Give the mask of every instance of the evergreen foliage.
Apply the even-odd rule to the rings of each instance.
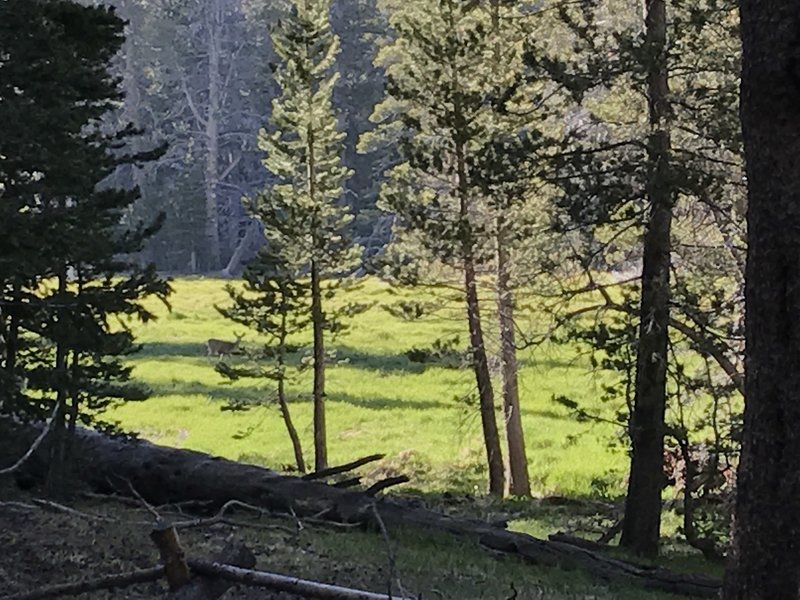
[[[324,0],[297,0],[273,30],[272,43],[280,62],[275,68],[274,77],[282,92],[273,102],[269,129],[259,133],[259,146],[265,152],[264,165],[274,180],[272,185],[248,204],[249,210],[262,223],[267,243],[248,267],[247,280],[256,281],[259,291],[281,290],[280,299],[307,297],[309,302],[302,310],[309,316],[314,336],[315,468],[326,468],[327,452],[324,416],[325,331],[336,333],[341,329],[341,311],[326,310],[327,303],[360,262],[361,248],[351,242],[348,235],[353,216],[341,200],[345,181],[352,172],[342,164],[344,133],[340,131],[332,103],[332,96],[338,76],[333,70],[339,47],[338,39],[331,29],[328,2]],[[301,309],[296,302],[283,307],[290,313]]]
[[[99,414],[115,400],[146,398],[146,390],[130,381],[131,371],[122,358],[136,348],[125,323],[130,319],[149,320],[152,315],[140,302],[149,295],[166,300],[170,290],[168,283],[156,275],[152,266],[140,268],[132,258],[158,225],[126,222],[129,209],[136,198],[136,190],[120,190],[105,183],[120,165],[148,160],[155,153],[127,154],[126,143],[135,130],[109,130],[103,119],[121,99],[118,82],[109,72],[111,62],[123,42],[123,24],[110,9],[84,7],[67,0],[8,1],[0,4],[0,38],[4,43],[0,65],[0,121],[5,125],[0,145],[0,174],[4,233],[0,275],[5,373],[16,382],[27,381],[27,391],[12,386],[4,410],[40,417],[57,405],[53,449],[52,474],[60,478],[65,457],[64,430],[67,414],[70,428],[79,422],[100,425]]]

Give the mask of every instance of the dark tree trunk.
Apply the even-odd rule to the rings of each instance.
[[[319,270],[316,262],[312,260],[311,275],[311,280],[313,336],[314,376],[313,387],[315,464],[315,471],[323,470],[328,466],[327,449],[327,437],[325,407],[325,361],[324,338],[324,314],[322,309],[321,288]]]
[[[8,388],[0,391],[0,411],[3,407],[3,403],[6,399],[14,401],[18,399],[20,390],[16,376],[20,326],[21,322],[20,314],[21,310],[21,290],[18,282],[12,285],[11,305],[7,307],[0,314],[2,321],[2,338],[5,343],[4,354],[4,369],[6,373],[5,381]]]
[[[5,368],[11,378],[15,375],[17,360],[20,320],[21,291],[19,283],[15,283],[13,286],[11,301],[12,305],[8,311],[9,318],[7,327],[5,328],[4,335],[6,345],[5,352]]]
[[[483,435],[487,458],[489,481],[489,493],[501,497],[504,493],[505,477],[501,446],[495,412],[494,395],[482,326],[475,268],[475,241],[470,220],[472,207],[465,153],[466,144],[470,134],[464,113],[459,67],[451,55],[450,74],[453,91],[453,119],[452,136],[455,164],[455,193],[458,201],[460,257],[463,266],[464,284],[472,360],[478,391]],[[453,4],[448,4],[450,11],[448,15],[450,31],[455,31]]]
[[[666,59],[666,0],[647,0],[645,21],[647,42],[652,56],[648,74],[648,96],[650,127],[648,150],[650,169],[647,196],[651,211],[644,240],[641,300],[634,403],[631,421],[632,457],[621,544],[640,555],[653,557],[658,554],[661,511],[661,493],[664,486],[663,465],[667,359],[669,326],[671,227],[674,196],[669,165],[670,153],[668,82]]]
[[[497,238],[497,294],[498,316],[500,328],[503,384],[503,406],[508,452],[506,475],[509,495],[530,497],[531,495],[524,435],[521,416],[518,383],[518,367],[516,350],[513,297],[510,282],[510,259],[506,245],[504,219],[499,216]]]
[[[464,260],[465,287],[467,302],[467,308],[473,366],[478,389],[481,419],[489,471],[489,492],[494,495],[502,496],[504,492],[504,468],[499,435],[495,414],[494,395],[481,321],[477,288],[474,266],[471,257]]]
[[[724,589],[725,600],[796,600],[800,595],[800,320],[800,103],[800,13],[796,0],[740,0],[743,52],[741,109],[748,185],[748,254],[746,270],[746,402],[742,454],[738,476],[734,541]]]
[[[68,352],[63,311],[58,320],[54,374],[54,386],[56,390],[57,409],[53,417],[53,421],[50,433],[49,456],[46,482],[47,494],[52,497],[59,497],[64,493],[66,477],[66,453],[67,437],[66,424],[68,387],[68,371],[67,366]],[[64,301],[67,289],[66,266],[58,275],[60,303]]]

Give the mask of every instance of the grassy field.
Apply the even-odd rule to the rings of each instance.
[[[436,339],[460,338],[459,349],[466,349],[467,332],[462,306],[449,298],[434,298],[439,310],[419,320],[405,321],[390,314],[381,307],[411,294],[400,295],[374,279],[355,291],[347,292],[343,299],[376,304],[353,320],[350,329],[329,346],[337,352],[327,374],[329,455],[333,465],[376,452],[388,455],[383,467],[405,469],[414,479],[412,486],[422,491],[483,492],[485,485],[484,457],[477,408],[467,406],[462,399],[475,391],[474,378],[468,369],[410,362],[405,353],[410,349],[430,347]],[[214,361],[206,356],[205,341],[210,337],[232,339],[237,327],[220,316],[213,306],[227,304],[223,281],[209,279],[176,280],[171,312],[157,305],[158,320],[135,328],[144,349],[134,357],[135,376],[153,387],[153,398],[143,403],[129,403],[109,415],[152,441],[195,449],[278,468],[293,463],[291,448],[277,409],[270,402],[246,412],[220,411],[231,400],[270,400],[271,384],[253,380],[230,383],[214,370]],[[566,395],[590,407],[598,403],[600,380],[568,347],[546,346],[522,353],[520,380],[522,409],[533,489],[536,495],[594,496],[620,493],[627,460],[622,452],[611,449],[608,443],[615,433],[610,426],[574,422],[566,410],[551,400],[554,395]],[[291,409],[308,457],[313,456],[309,371],[290,385]],[[522,313],[520,323],[534,322],[538,315]],[[259,342],[251,332],[242,343],[254,345]],[[493,341],[492,314],[487,311],[486,319]]]
[[[421,495],[446,511],[490,518],[501,515],[509,520],[509,527],[541,537],[560,529],[593,536],[612,522],[609,514],[576,505],[513,500],[500,503],[484,497],[486,474],[477,408],[461,401],[476,388],[469,369],[411,362],[405,353],[413,348],[429,348],[438,339],[460,338],[457,348],[466,349],[466,327],[461,305],[444,293],[400,293],[373,279],[341,299],[375,304],[352,321],[350,329],[329,345],[336,353],[327,375],[329,455],[332,465],[380,451],[388,458],[365,470],[367,479],[401,471],[413,479],[404,492]],[[154,304],[159,320],[134,327],[144,349],[132,358],[136,377],[151,385],[154,394],[148,401],[128,403],[107,415],[146,438],[162,444],[190,448],[280,469],[293,464],[291,446],[276,407],[270,402],[271,384],[249,379],[231,384],[214,370],[215,361],[207,357],[205,343],[209,337],[229,339],[242,329],[223,319],[214,307],[228,303],[223,281],[211,279],[176,280],[171,312]],[[521,402],[534,496],[566,496],[579,499],[620,499],[628,458],[612,441],[617,431],[610,425],[576,422],[552,396],[565,395],[599,411],[603,376],[591,373],[588,360],[567,346],[545,345],[521,353]],[[441,598],[509,598],[515,581],[528,588],[519,598],[665,598],[638,590],[600,589],[579,574],[537,569],[511,560],[497,562],[475,548],[436,538],[420,539],[418,534],[395,532],[399,563],[410,584],[421,590],[446,589]],[[311,536],[317,550],[363,570],[377,569],[380,538],[356,533]],[[291,410],[303,442],[307,460],[313,456],[310,401],[311,373],[306,371],[290,385]],[[666,565],[677,570],[720,572],[676,539],[677,515],[665,514]],[[428,301],[439,309],[422,319],[404,322],[381,307],[404,298]],[[222,410],[231,400],[268,402],[243,413]],[[534,327],[540,316],[531,308],[519,315],[521,324]],[[242,343],[254,347],[261,341],[250,332]],[[491,311],[486,311],[487,326],[494,320]],[[318,575],[312,565],[308,576]]]

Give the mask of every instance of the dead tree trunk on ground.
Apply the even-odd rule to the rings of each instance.
[[[292,512],[300,518],[318,516],[335,522],[356,523],[378,530],[375,506],[386,526],[414,527],[429,532],[447,533],[472,540],[489,549],[518,556],[540,565],[582,570],[601,580],[698,597],[716,597],[721,582],[708,576],[678,574],[657,568],[630,563],[570,545],[538,539],[523,533],[504,530],[482,521],[454,518],[428,509],[411,507],[387,498],[378,499],[366,493],[333,487],[319,482],[281,475],[273,471],[252,465],[238,463],[194,451],[161,447],[145,442],[133,443],[107,438],[95,432],[77,429],[75,445],[76,462],[84,467],[75,470],[97,492],[130,494],[133,489],[153,505],[202,500],[220,506],[233,499],[274,511]],[[5,440],[15,440],[18,446],[10,449],[13,457],[26,449],[37,436],[38,428],[7,427],[7,420],[0,419],[0,427],[7,429]],[[45,472],[46,462],[41,456],[27,462],[26,468]]]

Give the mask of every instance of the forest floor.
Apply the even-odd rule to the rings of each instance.
[[[391,578],[393,594],[398,594],[400,584],[406,593],[420,599],[461,600],[578,600],[665,600],[674,596],[647,592],[634,588],[609,587],[592,582],[584,574],[526,564],[520,560],[489,553],[468,541],[411,530],[388,531],[388,543],[380,533],[295,520],[284,516],[264,516],[230,513],[237,525],[221,524],[180,530],[181,542],[190,558],[205,559],[217,553],[232,536],[246,543],[256,556],[258,569],[374,592],[386,592]],[[158,554],[148,536],[154,521],[147,509],[116,500],[77,494],[62,503],[83,514],[55,511],[36,505],[37,492],[0,487],[0,596],[34,589],[41,586],[147,568],[158,564]],[[164,597],[165,585],[159,582],[77,596],[84,599],[146,599]],[[582,511],[587,518],[591,509],[539,504],[537,510],[553,522],[575,519]],[[223,598],[232,599],[274,598],[288,600],[294,596],[244,588],[231,588]],[[181,521],[189,517],[177,507],[159,507],[161,516]],[[696,562],[674,558],[666,563],[671,567],[698,568]],[[464,499],[457,510],[454,503],[450,511],[475,513],[473,501]]]

